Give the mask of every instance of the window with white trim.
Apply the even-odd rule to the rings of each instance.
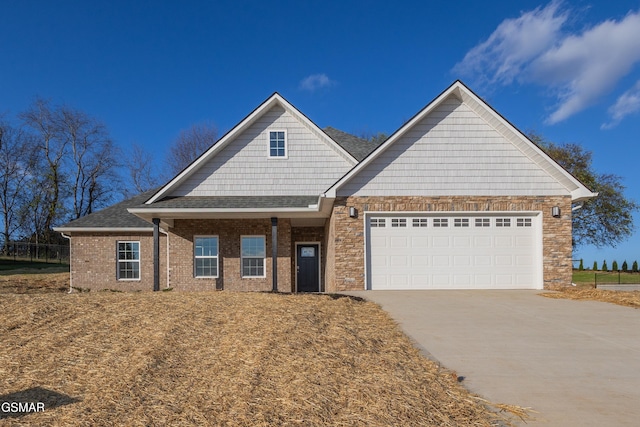
[[[403,227],[403,228],[407,226],[407,222],[405,218],[392,218],[391,221],[391,227]]]
[[[469,227],[469,219],[467,218],[455,218],[454,221],[454,227]]]
[[[379,227],[382,228],[386,226],[386,222],[384,218],[371,218],[370,221],[370,226],[373,228]]]
[[[268,158],[287,158],[287,135],[286,131],[282,130],[275,131],[268,131],[269,137],[269,153]]]
[[[194,276],[201,278],[218,278],[218,236],[196,236],[194,239]]]
[[[117,280],[140,280],[140,241],[117,241]]]
[[[511,225],[511,219],[509,218],[496,218],[496,227],[510,227]]]
[[[413,218],[412,222],[412,226],[415,227],[427,227],[428,225],[428,218]]]
[[[475,227],[490,227],[490,218],[475,218]]]
[[[448,227],[448,219],[446,218],[434,218],[433,221],[433,227]]]
[[[265,257],[266,251],[265,236],[243,236],[241,239],[241,259],[242,277],[265,277]]]
[[[517,218],[517,219],[516,223],[517,227],[531,227],[532,225],[532,219],[530,218]]]

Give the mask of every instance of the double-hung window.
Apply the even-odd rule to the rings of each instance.
[[[140,241],[117,241],[117,280],[140,280]]]
[[[212,278],[218,278],[218,237],[214,236],[196,236],[194,239],[194,273],[195,277]]]
[[[284,159],[287,158],[287,135],[286,131],[282,130],[275,131],[268,131],[269,137],[269,153],[268,158],[280,158]]]
[[[266,252],[265,241],[265,236],[242,236],[241,241],[242,277],[265,277],[265,256]]]

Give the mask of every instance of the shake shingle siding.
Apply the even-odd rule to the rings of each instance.
[[[470,108],[454,97],[450,98],[418,123],[342,188],[338,195],[374,196],[384,194],[388,195],[441,196],[468,195],[491,195],[502,196],[525,195],[567,195],[568,190],[516,147]]]
[[[318,195],[333,184],[336,179],[352,168],[353,164],[326,143],[317,135],[282,107],[274,106],[234,140],[172,192],[170,196],[205,196],[209,195],[224,196]],[[268,158],[268,135],[270,130],[287,130],[287,159]]]

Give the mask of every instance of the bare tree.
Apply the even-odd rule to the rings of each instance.
[[[67,150],[67,140],[59,137],[60,124],[56,112],[51,109],[49,101],[38,98],[20,117],[28,128],[33,130],[37,148],[43,155],[44,163],[42,173],[43,178],[40,183],[42,187],[38,189],[39,196],[32,201],[44,205],[45,218],[42,231],[45,235],[45,242],[49,242],[51,230],[55,221],[61,217],[64,209],[62,201],[66,176],[63,169],[63,160]]]
[[[6,251],[13,234],[20,226],[20,215],[24,205],[28,202],[28,193],[24,190],[29,178],[33,175],[37,152],[34,148],[31,140],[19,129],[13,127],[0,119],[0,207],[3,225],[4,250]]]
[[[210,123],[203,123],[194,125],[187,129],[181,131],[179,135],[170,148],[167,159],[167,164],[173,175],[177,175],[179,173],[208,149],[216,142],[218,135],[218,131],[216,126]]]
[[[124,194],[127,198],[152,189],[158,186],[162,179],[154,169],[154,163],[153,155],[144,149],[144,147],[134,142],[129,151],[125,165],[129,175],[130,181],[134,189],[130,190],[126,189]]]
[[[117,179],[114,171],[117,164],[116,156],[117,150],[110,138],[105,126],[85,113],[68,107],[61,107],[56,111],[58,124],[58,137],[63,140],[70,151],[71,164],[69,174],[70,178],[69,187],[73,203],[72,214],[73,219],[92,213],[96,208],[105,204],[111,200],[113,184]]]

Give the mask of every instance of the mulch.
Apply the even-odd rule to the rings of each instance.
[[[424,357],[378,305],[347,297],[253,293],[211,292],[187,293],[65,293],[59,290],[51,293],[5,293],[0,296],[0,401],[8,399],[44,402],[46,411],[24,415],[0,413],[0,424],[17,425],[85,426],[185,426],[198,425],[243,426],[486,426],[507,425],[510,418],[495,411],[497,407],[519,415],[517,407],[493,405],[469,393],[458,380],[457,375]]]

